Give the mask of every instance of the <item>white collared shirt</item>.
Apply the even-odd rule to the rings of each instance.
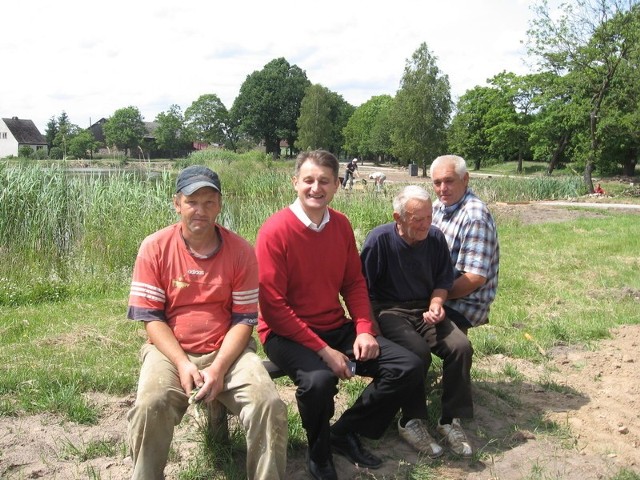
[[[312,222],[304,211],[300,200],[298,197],[289,207],[294,214],[306,227],[318,232],[323,230],[326,225],[330,220],[330,216],[328,208],[325,211],[321,223],[318,225]]]

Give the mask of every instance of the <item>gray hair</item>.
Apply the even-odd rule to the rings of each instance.
[[[409,185],[399,192],[393,200],[393,206],[394,212],[398,214],[403,218],[405,217],[407,203],[411,200],[416,200],[424,202],[431,202],[431,198],[429,193],[421,187],[416,185]]]
[[[433,177],[433,173],[434,169],[440,166],[447,165],[453,165],[456,173],[461,180],[467,172],[467,168],[466,163],[463,157],[455,155],[443,155],[438,157],[431,163],[430,170],[430,177]]]

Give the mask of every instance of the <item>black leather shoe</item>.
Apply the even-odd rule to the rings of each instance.
[[[357,466],[365,468],[376,469],[380,467],[382,463],[382,460],[370,452],[363,448],[357,435],[350,432],[343,436],[338,436],[332,433],[330,439],[332,450],[337,453],[346,457],[349,461]]]
[[[336,471],[331,458],[330,458],[324,463],[318,463],[308,457],[308,471],[313,478],[317,480],[336,480],[338,479]]]

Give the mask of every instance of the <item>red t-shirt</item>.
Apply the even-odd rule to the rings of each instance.
[[[181,226],[178,222],[147,237],[141,244],[135,264],[129,299],[128,319],[145,321],[166,321],[183,349],[191,353],[208,353],[219,349],[226,333],[232,324],[241,323],[252,325],[257,324],[258,278],[257,263],[253,247],[240,236],[218,225],[217,229],[222,243],[215,254],[207,258],[197,258],[189,251],[181,234]]]

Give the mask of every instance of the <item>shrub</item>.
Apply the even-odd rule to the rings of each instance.
[[[31,158],[34,152],[34,150],[30,147],[25,145],[21,145],[23,146],[20,146],[18,152],[18,156],[21,158]]]
[[[59,160],[63,158],[63,151],[61,148],[57,147],[52,147],[49,152],[49,158]]]

